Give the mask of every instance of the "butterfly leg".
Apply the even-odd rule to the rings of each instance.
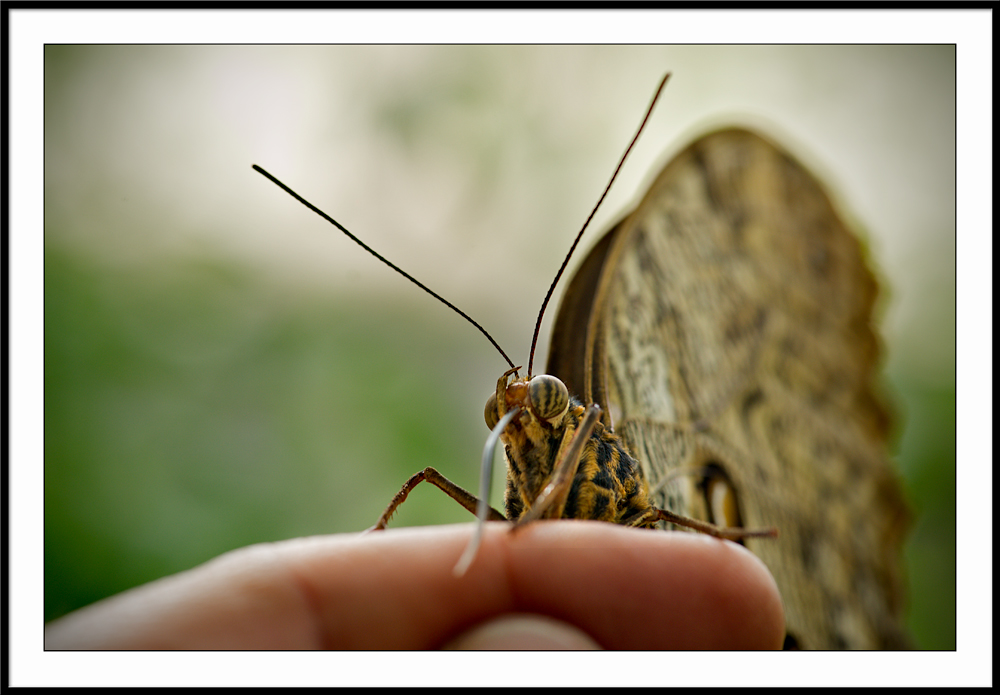
[[[710,523],[675,514],[675,513],[653,507],[643,512],[638,513],[622,522],[625,526],[638,527],[648,527],[652,524],[661,520],[681,526],[715,537],[730,540],[738,540],[750,537],[778,537],[778,530],[772,527],[760,529],[748,529],[733,527],[720,527]]]
[[[777,537],[778,533],[777,529],[773,527],[758,529],[748,529],[732,527],[720,527],[710,523],[678,515],[672,512],[665,510],[654,508],[656,514],[655,519],[664,521],[689,528],[714,537],[735,540],[751,537]]]
[[[451,481],[431,467],[427,467],[411,477],[394,497],[376,523],[368,531],[380,530],[385,529],[389,520],[396,510],[405,500],[414,487],[424,481],[431,483],[443,491],[462,506],[473,514],[476,514],[478,499],[466,490]],[[490,506],[490,520],[506,520],[505,516]]]

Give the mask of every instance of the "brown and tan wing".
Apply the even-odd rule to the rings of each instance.
[[[708,470],[734,493],[740,521],[746,527],[777,526],[779,539],[748,539],[745,544],[769,566],[783,596],[790,646],[815,649],[907,647],[902,621],[901,544],[909,519],[886,447],[890,419],[873,391],[880,347],[872,327],[872,307],[878,289],[856,238],[847,230],[818,181],[788,154],[756,134],[734,128],[705,135],[675,157],[662,171],[636,210],[597,243],[569,285],[556,321],[548,369],[584,399],[603,405],[607,419],[641,461],[656,505],[686,515],[713,521],[706,490]]]

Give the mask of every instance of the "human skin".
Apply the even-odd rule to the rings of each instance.
[[[783,609],[773,578],[760,560],[737,544],[697,534],[629,529],[601,522],[549,521],[531,524],[512,533],[506,523],[488,523],[477,557],[464,577],[455,577],[452,570],[471,534],[471,525],[402,529],[360,534],[312,537],[251,546],[227,553],[201,566],[128,591],[69,614],[46,626],[46,649],[337,649],[587,649],[779,649],[784,636]]]

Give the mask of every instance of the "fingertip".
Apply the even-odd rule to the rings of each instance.
[[[734,543],[691,533],[628,529],[608,524],[573,521],[536,524],[508,546],[514,594],[526,609],[548,604],[548,613],[578,625],[609,649],[780,649],[784,636],[784,614],[776,583],[764,563],[744,547]]]
[[[544,650],[600,650],[600,646],[591,636],[573,625],[544,615],[520,614],[508,614],[489,620],[467,631],[445,644],[442,648],[448,650],[517,650],[521,651]]]

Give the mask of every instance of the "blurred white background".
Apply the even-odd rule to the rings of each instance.
[[[955,48],[947,46],[52,46],[46,50],[46,189],[49,220],[73,220],[59,230],[48,228],[46,240],[125,264],[161,263],[169,255],[206,254],[229,257],[286,280],[336,292],[390,293],[411,291],[315,216],[306,213],[249,169],[251,162],[262,165],[446,297],[462,298],[488,325],[500,325],[500,343],[521,351],[534,311],[570,240],[600,193],[662,74],[673,73],[661,103],[592,228],[590,242],[640,196],[651,175],[690,138],[712,125],[756,125],[786,145],[827,182],[845,213],[866,233],[893,295],[886,308],[885,328],[892,341],[910,324],[951,312],[954,281],[955,161]],[[919,341],[905,357],[921,367],[945,357],[951,341]],[[500,277],[517,280],[498,287]]]

